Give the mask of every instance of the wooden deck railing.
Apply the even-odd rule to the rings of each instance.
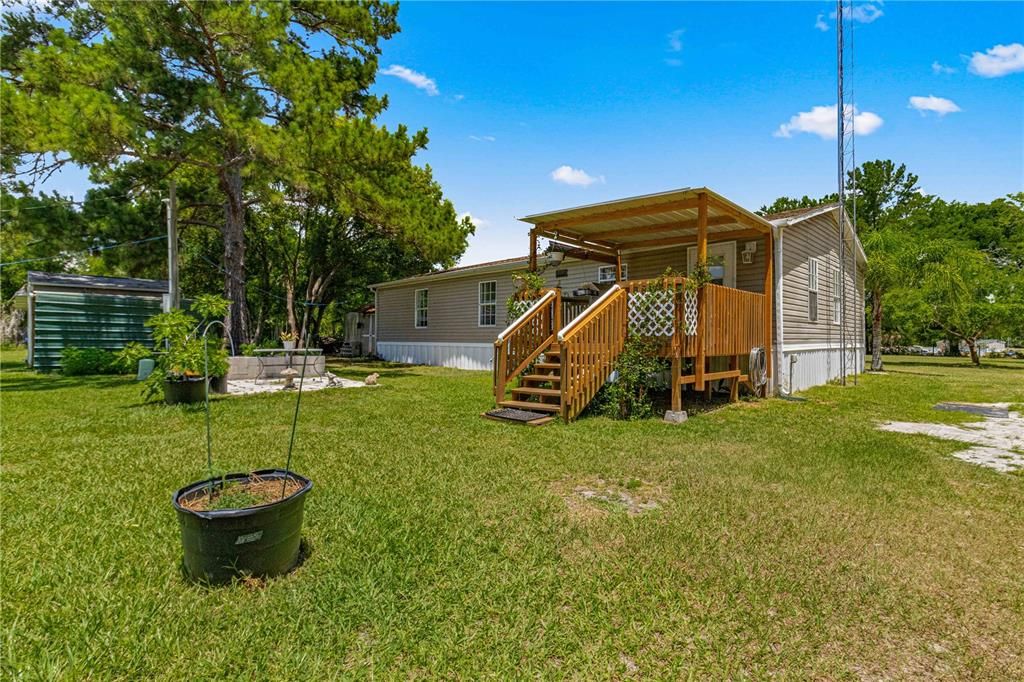
[[[626,291],[618,285],[613,285],[608,291],[558,333],[558,339],[561,352],[561,399],[563,419],[572,420],[581,412],[608,378],[625,343],[627,324],[627,302]]]
[[[494,343],[495,354],[494,365],[494,388],[496,400],[500,402],[504,397],[507,384],[521,373],[555,340],[561,320],[561,295],[557,289],[545,290],[539,299],[500,334]]]
[[[764,338],[765,322],[764,317],[765,313],[764,294],[756,293],[718,285],[710,284],[704,287],[702,292],[705,297],[704,352],[707,357],[746,355],[754,347],[767,345]]]

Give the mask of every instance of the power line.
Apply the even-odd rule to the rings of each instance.
[[[0,268],[8,266],[28,263],[32,262],[45,261],[61,258],[67,258],[84,255],[90,255],[98,251],[104,251],[116,248],[135,245],[168,238],[165,234],[152,237],[109,245],[93,247],[79,252],[66,252],[50,256],[30,258],[7,262],[0,263]]]

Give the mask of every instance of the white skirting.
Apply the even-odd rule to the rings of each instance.
[[[487,343],[429,342],[394,342],[377,340],[376,353],[388,361],[439,366],[471,370],[492,370],[494,355],[493,344]]]
[[[830,346],[826,344],[786,344],[783,350],[780,375],[778,383],[782,389],[790,393],[804,390],[814,386],[822,385],[839,378],[842,372],[842,352],[837,343]],[[847,347],[846,367],[848,375],[864,371],[864,348],[860,345]]]

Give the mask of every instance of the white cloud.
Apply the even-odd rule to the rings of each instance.
[[[452,97],[456,101],[461,101],[465,98],[465,94],[457,94]]]
[[[776,137],[790,138],[795,133],[808,133],[817,135],[824,139],[836,139],[838,134],[837,127],[837,105],[829,106],[813,106],[810,111],[799,113],[791,117],[787,123],[781,124],[773,134]],[[884,119],[872,112],[864,112],[854,109],[846,110],[852,114],[855,132],[859,135],[870,135],[881,127]]]
[[[490,223],[487,220],[474,216],[469,212],[464,212],[458,216],[459,220],[467,218],[475,227],[480,228],[487,226]]]
[[[496,141],[496,137],[491,135],[484,135],[480,136],[474,135],[469,135],[469,139],[474,141],[481,142],[492,142]]]
[[[666,65],[674,67],[678,67],[682,65],[682,60],[674,58],[666,58],[664,61]]]
[[[676,29],[667,34],[668,43],[667,52],[680,52],[682,49],[681,37],[684,32],[684,29]]]
[[[878,1],[865,3],[858,5],[852,6],[852,10],[848,8],[844,10],[844,17],[850,18],[854,21],[861,23],[871,23],[883,16],[882,6],[883,2],[879,0]],[[824,14],[818,14],[814,27],[823,32],[830,30],[829,24],[824,21]],[[833,10],[829,15],[830,19],[835,20],[838,14]]]
[[[928,96],[911,96],[909,99],[909,107],[924,113],[933,112],[941,116],[952,113],[961,111],[960,107],[950,99],[930,95]]]
[[[410,69],[401,65],[392,65],[378,72],[384,75],[394,76],[404,81],[409,83],[415,87],[423,90],[430,96],[437,96],[439,92],[435,81],[424,74]]]
[[[983,53],[979,52],[974,52],[969,61],[968,69],[971,73],[988,78],[1000,77],[1013,73],[1024,71],[1024,43],[1013,43],[1009,45],[996,45]]]
[[[604,176],[592,176],[582,169],[577,169],[567,165],[562,165],[551,172],[550,176],[554,181],[569,185],[586,187],[592,184],[605,182]]]
[[[931,66],[933,73],[937,75],[946,74],[951,74],[956,73],[957,69],[956,68],[944,65],[937,61],[934,61]]]

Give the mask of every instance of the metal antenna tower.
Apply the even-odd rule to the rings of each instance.
[[[852,202],[852,223],[856,234],[856,176],[855,121],[856,108],[853,91],[854,43],[854,13],[853,0],[836,0],[837,64],[837,184],[839,224],[839,288],[840,366],[841,384],[846,385],[847,377],[850,334],[848,329],[851,317],[856,321],[860,315],[848,316],[847,303],[847,255],[845,226],[847,222],[847,179],[850,178]],[[856,262],[856,251],[851,243],[850,253],[853,265],[851,272],[855,284],[857,279]],[[853,361],[855,383],[857,374],[858,360],[854,356]],[[854,337],[854,349],[857,343]]]

